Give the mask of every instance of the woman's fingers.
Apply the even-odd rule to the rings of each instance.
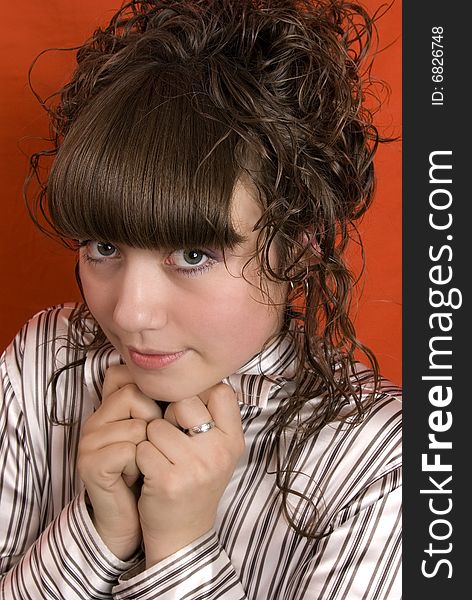
[[[106,397],[128,384],[133,384],[134,382],[128,367],[120,364],[121,365],[112,365],[106,370],[104,382],[102,388],[102,397]]]
[[[223,383],[219,383],[200,395],[205,403],[209,413],[217,425],[219,430],[231,436],[243,437],[242,429],[240,409],[234,392],[231,387]]]
[[[103,417],[112,420],[117,420],[129,418],[139,418],[148,421],[162,417],[162,412],[157,402],[142,393],[135,384],[127,384],[102,400]]]
[[[93,509],[91,514],[93,522],[99,534],[104,542],[117,557],[126,559],[136,550],[141,540],[141,527],[139,521],[137,502],[138,481],[141,475],[136,459],[137,447],[147,439],[147,426],[149,422],[162,416],[162,412],[156,402],[142,393],[134,383],[126,366],[122,365],[109,368],[105,375],[101,405],[83,426],[77,463],[79,474],[85,485]]]
[[[172,403],[167,408],[165,414],[165,420],[173,424],[174,426],[188,429],[196,425],[212,420],[212,416],[199,396],[195,396],[193,397]]]
[[[136,444],[129,442],[119,442],[95,450],[93,453],[85,453],[80,455],[77,463],[80,477],[87,482],[89,488],[94,487],[104,490],[113,491],[114,487],[123,485],[122,474],[126,475],[129,480],[136,481],[140,474],[136,464]],[[88,477],[93,472],[93,478]]]
[[[142,538],[137,507],[137,500],[133,486],[140,476],[139,470],[136,464],[136,445],[130,442],[123,442],[107,446],[96,451],[80,455],[77,463],[80,476],[84,481],[92,507],[91,518],[98,533],[109,549],[119,558],[126,561],[138,548]]]
[[[81,439],[81,449],[86,452],[103,448],[110,445],[122,442],[130,442],[136,445],[147,438],[147,421],[140,419],[127,419],[125,420],[108,423],[106,427],[91,431]]]
[[[136,457],[136,462],[140,471],[150,481],[156,474],[160,477],[169,470],[172,464],[167,456],[165,456],[157,446],[149,441],[147,440],[142,442],[137,446]]]
[[[165,414],[165,420],[171,423],[175,426],[187,429],[210,421],[214,421],[217,428],[230,435],[241,433],[241,419],[239,406],[234,392],[231,387],[222,383],[220,383],[201,393],[197,396],[172,403],[167,408]]]
[[[162,411],[156,402],[141,392],[137,386],[133,383],[129,382],[126,376],[128,372],[127,368],[123,364],[124,370],[111,367],[107,371],[102,396],[102,402],[98,410],[88,420],[84,429],[84,433],[93,430],[101,429],[103,426],[116,421],[122,421],[135,419],[149,422],[157,418],[162,418]],[[108,372],[111,369],[115,369],[109,377]]]
[[[176,464],[184,464],[192,458],[192,450],[190,444],[190,438],[182,431],[164,419],[157,419],[148,424],[147,429],[147,438],[152,445],[166,458],[169,463]],[[142,470],[145,475],[149,473],[149,470]],[[151,469],[153,464],[150,464]]]
[[[233,390],[225,384],[218,384],[200,395],[170,404],[166,411],[164,419],[156,419],[149,423],[147,429],[148,440],[173,464],[183,464],[193,457],[196,458],[195,451],[195,443],[206,445],[208,454],[217,453],[220,448],[224,453],[228,450],[235,455],[239,455],[244,446],[244,441],[239,407]],[[207,431],[195,434],[191,438],[182,431],[209,422],[214,422],[214,427]],[[224,440],[218,438],[224,433]]]
[[[137,465],[145,476],[139,503],[139,512],[148,564],[153,564],[199,537],[213,526],[219,501],[227,486],[244,446],[240,414],[235,395],[231,388],[220,383],[198,396],[172,403],[166,410],[165,419],[155,419],[147,425],[147,440],[137,446]],[[214,420],[216,426],[208,431],[189,436],[179,428],[187,429]]]

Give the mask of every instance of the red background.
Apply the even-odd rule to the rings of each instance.
[[[23,204],[21,191],[27,168],[27,157],[31,150],[45,147],[38,138],[48,133],[46,117],[28,87],[27,76],[29,66],[38,53],[47,48],[80,45],[97,24],[104,24],[119,5],[114,0],[50,0],[40,3],[35,0],[23,0],[21,6],[13,2],[4,2],[2,8],[4,26],[0,43],[0,72],[2,93],[0,97],[0,171],[3,188],[0,227],[0,279],[3,283],[0,298],[0,350],[4,348],[24,322],[33,314],[44,307],[80,298],[74,279],[74,255],[57,243],[42,236],[30,222]],[[355,320],[359,338],[376,352],[383,374],[397,383],[401,383],[401,142],[381,146],[376,158],[378,182],[375,203],[360,226],[367,256],[367,267],[362,283],[362,294],[355,306]],[[401,3],[397,0],[377,24],[380,35],[380,50],[373,71],[376,77],[387,81],[391,89],[390,97],[378,116],[377,122],[385,135],[400,136],[401,129]],[[66,82],[73,62],[72,53],[57,52],[45,55],[35,70],[33,84],[43,98]],[[365,0],[363,4],[372,11],[379,8],[380,0]],[[352,255],[353,265],[358,264],[358,258]]]

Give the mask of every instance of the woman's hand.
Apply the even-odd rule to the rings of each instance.
[[[241,423],[240,411],[234,393],[230,387],[221,382],[198,396],[170,404],[166,411],[164,419],[158,418],[147,425],[147,440],[138,444],[137,455],[137,464],[144,477],[138,506],[145,547],[147,568],[180,549],[213,528],[219,501],[230,480],[238,460],[244,450],[244,440]],[[216,426],[207,432],[189,436],[179,428],[187,429],[212,420]]]
[[[135,486],[140,475],[136,462],[136,453],[137,445],[146,440],[146,429],[149,422],[162,417],[162,413],[156,402],[143,394],[134,383],[126,365],[111,366],[106,372],[102,393],[102,404],[85,423],[79,445],[78,472],[84,483],[93,508],[92,520],[99,534],[109,549],[120,559],[127,560],[137,549],[141,541],[141,530],[139,520]]]

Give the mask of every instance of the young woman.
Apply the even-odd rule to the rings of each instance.
[[[250,0],[161,0],[129,2],[77,52],[77,70],[50,111],[55,147],[32,157],[32,172],[41,177],[41,155],[54,155],[54,162],[40,192],[38,207],[59,237],[78,247],[78,280],[85,303],[55,307],[39,313],[25,325],[2,357],[1,522],[1,596],[10,599],[164,598],[169,599],[400,599],[400,425],[398,391],[380,378],[374,355],[357,340],[348,312],[353,282],[343,256],[353,225],[371,203],[374,184],[372,160],[379,136],[365,103],[364,62],[375,28],[363,8],[340,1]],[[356,363],[353,352],[363,350],[370,365]]]

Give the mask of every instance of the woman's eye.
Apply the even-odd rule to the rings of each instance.
[[[107,242],[95,242],[94,245],[96,250],[99,255],[105,257],[109,257],[113,255],[116,251],[116,248],[111,243]]]
[[[109,242],[103,241],[86,240],[79,242],[79,245],[85,249],[85,253],[84,257],[88,260],[92,261],[98,261],[109,258],[114,258],[117,253],[118,255],[118,249],[114,245]]]
[[[200,250],[196,250],[193,249],[189,250],[182,250],[182,258],[185,263],[191,266],[195,266],[200,264],[203,260],[208,259],[207,255]]]
[[[205,263],[209,259],[208,255],[201,250],[197,249],[182,249],[177,251],[172,254],[174,264],[179,267],[191,267],[200,266]]]
[[[198,274],[203,272],[211,268],[219,262],[218,260],[211,256],[206,251],[196,248],[189,249],[179,249],[171,253],[166,260],[167,264],[175,268],[179,272],[189,275]]]

